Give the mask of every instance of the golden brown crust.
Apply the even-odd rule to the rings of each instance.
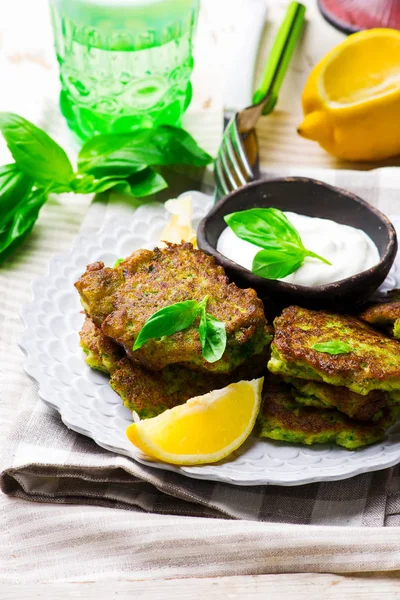
[[[204,394],[214,389],[220,389],[231,383],[245,379],[252,379],[260,376],[265,370],[268,359],[267,351],[251,359],[229,375],[197,372],[180,365],[172,365],[156,372],[147,370],[139,364],[135,364],[126,357],[123,350],[111,340],[102,334],[100,329],[96,327],[87,317],[80,333],[81,339],[81,344],[88,355],[88,365],[112,374],[110,382],[112,387],[121,397],[126,407],[138,413],[141,418],[146,418],[154,416],[165,410],[186,402],[191,397]]]
[[[395,325],[400,326],[400,301],[394,301],[392,302],[387,302],[375,304],[364,310],[359,316],[360,319],[386,332],[390,335],[397,337]]]
[[[275,335],[272,346],[272,358],[268,366],[274,372],[305,379],[320,380],[336,385],[343,385],[358,393],[365,394],[374,389],[400,389],[400,346],[397,341],[388,338],[354,317],[329,313],[321,311],[314,311],[294,306],[285,309],[275,321]],[[352,349],[350,353],[334,355],[317,351],[312,347],[316,342],[338,341],[349,343]],[[297,372],[296,366],[300,368]]]
[[[224,388],[231,383],[260,376],[265,366],[265,360],[262,367],[248,363],[245,374],[241,367],[229,375],[209,374],[197,372],[180,365],[171,365],[157,372],[147,370],[138,364],[134,364],[126,358],[120,361],[111,378],[110,384],[116,393],[120,395],[126,407],[138,413],[141,418],[153,417],[165,410],[184,403],[192,397],[202,395],[212,390]]]
[[[100,327],[106,316],[115,309],[114,300],[113,295],[119,286],[123,284],[124,280],[121,269],[106,268],[102,262],[97,262],[87,266],[86,273],[74,284],[81,297],[82,304],[86,312],[88,313],[95,324]]]
[[[292,391],[292,396],[296,399],[299,393],[306,396],[313,396],[322,401],[326,408],[335,408],[352,418],[362,421],[370,421],[379,410],[392,402],[389,393],[381,390],[374,390],[366,395],[357,394],[342,386],[335,386],[320,382],[309,382],[305,380],[293,378],[286,378],[284,379],[296,389]]]
[[[395,420],[399,412],[398,408],[385,408],[383,416],[375,423],[361,423],[353,420],[336,410],[324,410],[300,406],[296,404],[287,387],[281,386],[277,389],[276,384],[272,387],[267,383],[264,387],[263,398],[264,396],[263,407],[259,419],[261,429],[260,436],[287,442],[308,444],[334,442],[349,449],[353,449],[373,443],[383,438],[386,430]]]
[[[268,342],[263,305],[253,289],[242,290],[228,280],[222,268],[216,264],[213,258],[198,250],[188,243],[179,245],[170,244],[165,248],[152,251],[139,250],[126,259],[116,268],[106,268],[100,263],[89,266],[86,272],[75,285],[80,293],[85,310],[102,329],[103,333],[123,345],[130,358],[153,370],[159,370],[172,363],[185,363],[192,368],[209,371],[230,372],[252,355],[260,353]],[[183,331],[161,340],[151,340],[133,354],[132,349],[135,340],[144,323],[156,312],[166,306],[189,299],[200,301],[207,295],[209,296],[207,312],[226,324],[227,338],[227,349],[222,359],[214,363],[207,363],[202,357],[197,323]]]
[[[107,372],[113,372],[118,365],[119,361],[123,358],[125,354],[122,348],[109,338],[103,335],[90,318],[86,317],[80,332],[80,339],[81,345],[87,355],[87,363],[92,367]]]
[[[359,316],[360,319],[365,321],[373,325],[390,325],[394,323],[394,321],[400,318],[400,301],[396,302],[377,304],[371,306],[362,312]]]

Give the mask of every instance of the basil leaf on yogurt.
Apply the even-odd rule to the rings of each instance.
[[[284,249],[270,249],[268,250],[260,250],[253,259],[252,268],[252,272],[257,275],[264,278],[274,280],[283,278],[297,270],[303,264],[304,256],[296,252],[288,252]]]
[[[280,279],[294,272],[301,267],[306,256],[313,257],[331,266],[329,261],[305,247],[298,232],[283,212],[275,208],[255,208],[226,215],[225,220],[227,224],[239,238],[260,247],[260,251],[254,258],[252,268],[253,273],[268,279]]]

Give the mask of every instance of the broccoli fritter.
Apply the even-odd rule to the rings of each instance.
[[[115,309],[114,296],[115,292],[124,284],[125,280],[123,270],[120,265],[116,268],[111,268],[105,267],[103,262],[98,261],[94,263],[87,265],[87,270],[75,284],[80,296],[83,307],[96,326],[100,327],[107,316]],[[148,253],[144,250],[139,252]]]
[[[271,349],[271,358],[267,366],[271,372],[286,376],[315,381],[322,381],[333,385],[346,387],[355,393],[366,395],[373,390],[400,391],[400,346],[398,342],[385,336],[354,317],[310,310],[294,306],[284,309],[280,317],[274,319],[275,334]],[[349,353],[333,355],[312,349],[315,343],[337,341],[349,343],[352,349]]]
[[[293,386],[291,391],[294,398],[299,404],[323,408],[335,408],[350,417],[362,421],[372,421],[384,406],[392,403],[390,394],[381,390],[374,390],[365,396],[357,394],[342,386],[333,386],[325,383],[291,378],[285,378],[285,381]]]
[[[384,407],[382,417],[375,423],[363,423],[353,420],[336,410],[320,409],[298,406],[288,389],[273,390],[264,388],[264,400],[262,409],[258,419],[260,429],[259,436],[286,442],[309,445],[319,443],[333,443],[351,450],[374,443],[384,438],[386,429],[395,422],[400,411],[400,407]]]
[[[113,389],[121,398],[125,406],[138,414],[142,418],[150,418],[187,401],[191,397],[204,394],[219,385],[213,381],[219,377],[211,375],[205,377],[202,373],[191,370],[179,365],[172,365],[156,372],[147,370],[138,364],[133,364],[129,358],[125,358],[111,376],[110,384]]]
[[[231,383],[245,379],[252,379],[258,377],[265,371],[267,359],[266,352],[253,358],[229,375],[197,372],[180,365],[170,365],[157,372],[147,370],[139,364],[135,364],[127,358],[123,350],[114,342],[102,334],[88,317],[85,322],[80,334],[81,338],[81,345],[88,357],[86,361],[91,367],[111,374],[110,385],[121,398],[125,406],[138,414],[142,418],[153,417],[170,408],[186,402],[189,398],[207,393],[214,389],[220,389]]]
[[[136,412],[142,419],[153,417],[173,407],[184,403],[192,397],[203,395],[215,389],[222,389],[231,383],[260,376],[265,367],[265,363],[257,369],[254,364],[248,365],[245,375],[241,367],[229,375],[208,374],[192,370],[180,365],[170,365],[157,372],[147,370],[140,365],[131,363],[130,359],[126,358],[118,364],[118,368],[112,374],[110,384],[113,389],[121,398],[126,407]]]
[[[112,340],[103,335],[99,329],[95,326],[91,319],[86,318],[80,332],[80,344],[86,355],[86,363],[92,368],[108,374],[113,372],[125,354],[122,348],[120,347]]]
[[[244,290],[229,282],[222,268],[216,264],[213,258],[198,250],[188,243],[180,245],[171,244],[162,249],[157,248],[153,251],[139,250],[126,259],[117,268],[106,268],[102,262],[87,266],[87,272],[75,284],[80,294],[85,310],[102,332],[122,345],[130,358],[148,369],[158,371],[171,364],[179,363],[195,370],[229,373],[249,358],[262,352],[272,339],[268,332],[262,302],[251,288]],[[190,299],[201,301],[208,295],[207,312],[226,324],[227,346],[223,357],[214,363],[208,363],[202,356],[197,322],[183,331],[157,340],[151,340],[135,352],[131,350],[143,325],[154,313],[166,306]]]
[[[397,339],[400,339],[400,300],[388,302],[374,304],[363,311],[359,316],[360,319],[379,329],[381,329]]]

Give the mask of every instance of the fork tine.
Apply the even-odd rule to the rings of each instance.
[[[220,196],[229,194],[230,190],[227,183],[226,179],[224,175],[219,154],[218,155],[215,164],[214,173],[216,181],[216,185]]]
[[[249,179],[253,179],[253,171],[250,165],[246,154],[244,150],[241,138],[238,129],[236,117],[231,120],[228,126],[233,147],[235,152],[239,157],[242,163],[245,173]]]
[[[227,178],[232,190],[236,190],[239,186],[235,178],[232,173],[232,170],[228,164],[227,153],[225,149],[226,140],[226,136],[224,136],[218,155],[221,160],[224,174],[226,179]]]
[[[231,119],[226,128],[218,153],[214,169],[216,184],[220,194],[226,195],[244,185],[250,180],[254,178],[253,171],[248,160],[238,128],[236,116]]]
[[[235,152],[233,144],[230,135],[226,135],[224,138],[225,145],[230,163],[231,163],[233,171],[237,179],[240,186],[246,185],[247,181],[243,174],[242,169],[237,159],[237,155]]]

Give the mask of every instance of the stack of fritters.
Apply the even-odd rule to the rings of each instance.
[[[400,343],[389,338],[354,317],[309,310],[291,305],[274,322],[275,334],[271,349],[271,358],[268,364],[269,371],[283,378],[277,390],[275,381],[267,380],[263,412],[260,418],[262,436],[285,441],[299,442],[307,444],[332,441],[351,449],[375,442],[383,437],[385,431],[396,419],[400,411]],[[334,341],[348,343],[352,350],[348,353],[334,355],[313,349],[314,344]]]
[[[395,338],[400,336],[400,296],[389,294],[382,303],[372,305],[357,317],[338,315],[290,306],[274,321],[275,331],[271,349],[272,329],[267,324],[262,303],[253,289],[242,290],[228,281],[222,268],[212,258],[186,243],[152,251],[138,250],[113,269],[100,262],[91,264],[76,284],[86,313],[86,319],[80,334],[88,365],[110,374],[110,384],[128,408],[143,418],[152,417],[191,398],[225,386],[233,382],[265,375],[263,408],[259,417],[260,436],[288,442],[309,444],[333,442],[351,450],[380,440],[400,412],[400,343]],[[135,340],[146,321],[161,308],[190,299],[200,301],[208,297],[207,312],[226,324],[227,346],[221,359],[213,363],[206,362],[202,355],[197,321],[185,330],[163,338],[150,340],[137,351],[132,350]],[[329,354],[312,348],[316,343],[333,342],[347,343],[352,350],[343,354]]]
[[[80,332],[81,345],[86,355],[86,362],[90,367],[104,372],[110,375],[110,385],[121,398],[125,406],[138,414],[142,418],[147,418],[155,416],[168,409],[183,403],[192,397],[205,394],[214,389],[220,389],[231,383],[245,379],[252,379],[258,377],[265,370],[265,366],[268,359],[266,351],[256,356],[250,361],[237,368],[230,375],[224,375],[195,371],[178,364],[170,365],[159,371],[151,371],[127,358],[123,349],[112,340],[103,334],[90,318],[86,317],[84,324]]]
[[[260,436],[280,441],[310,445],[318,443],[335,443],[350,450],[359,448],[381,440],[384,436],[387,428],[391,426],[397,418],[399,410],[395,407],[385,407],[378,420],[372,422],[360,421],[350,418],[338,410],[331,408],[323,408],[305,407],[299,404],[293,395],[293,389],[283,382],[272,382],[268,381],[264,388],[264,402],[262,411],[259,417]]]
[[[228,281],[222,268],[216,265],[214,259],[186,243],[152,251],[139,250],[126,259],[117,268],[107,268],[100,262],[88,266],[86,271],[76,284],[87,316],[81,335],[81,344],[88,355],[87,361],[90,366],[111,373],[111,386],[122,398],[126,406],[143,417],[151,417],[192,397],[223,387],[232,382],[257,377],[265,368],[269,344],[272,337],[265,318],[262,303],[253,290],[241,290]],[[208,295],[207,312],[226,324],[227,346],[222,358],[213,364],[205,361],[202,355],[197,322],[185,330],[163,338],[149,341],[137,351],[132,350],[135,340],[146,321],[156,312],[166,306],[190,299],[200,301]]]

